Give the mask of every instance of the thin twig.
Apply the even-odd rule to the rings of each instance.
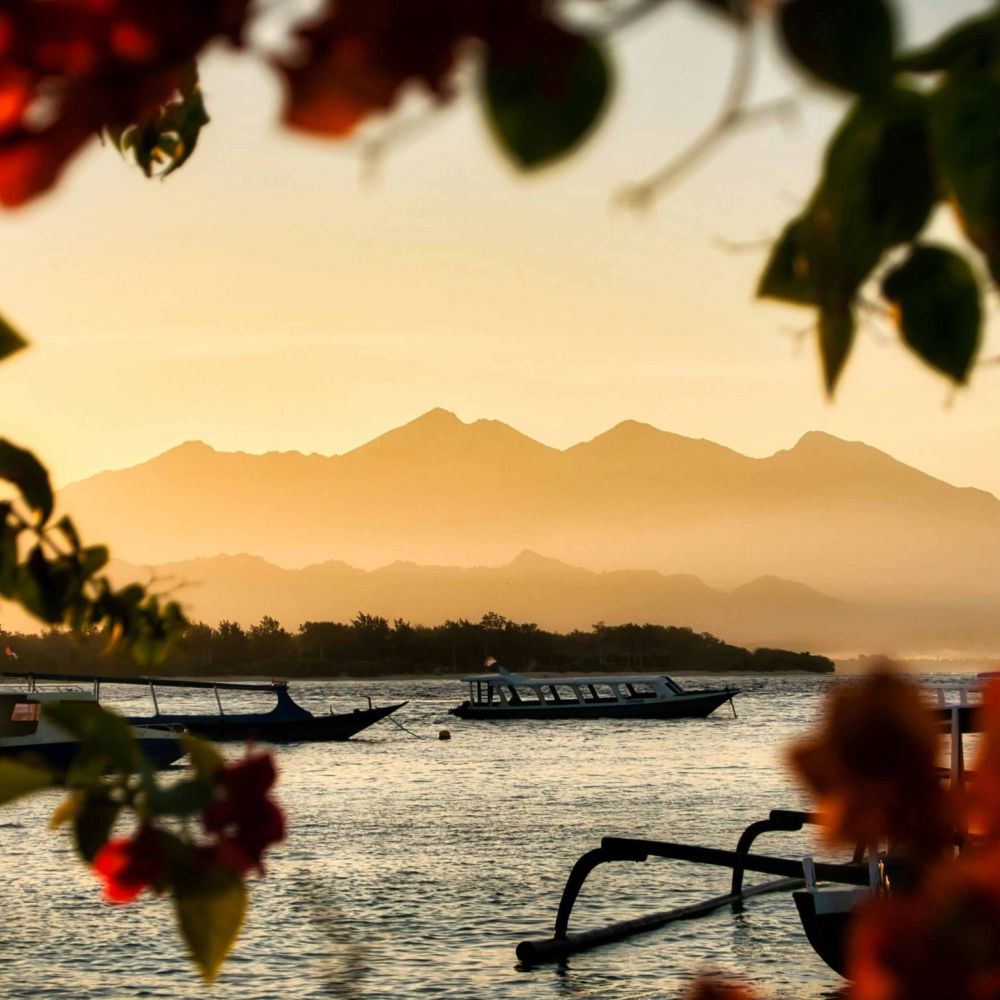
[[[751,26],[742,28],[742,36],[721,107],[714,119],[688,147],[644,180],[622,189],[615,197],[615,202],[633,210],[648,208],[663,191],[678,180],[710,153],[722,138],[735,129],[768,117],[782,117],[797,108],[797,99],[793,97],[780,98],[749,106],[744,102],[753,81],[756,51]]]

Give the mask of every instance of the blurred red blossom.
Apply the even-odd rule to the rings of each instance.
[[[107,901],[115,903],[130,903],[145,889],[154,885],[164,876],[167,870],[167,863],[160,832],[151,825],[143,823],[131,838],[123,838],[107,841],[100,849],[93,860],[93,869],[104,881],[104,894]]]
[[[857,683],[844,684],[829,695],[819,733],[794,745],[789,752],[790,764],[817,798],[817,807],[829,841],[868,844],[887,839],[895,847],[918,857],[932,857],[952,843],[955,829],[952,803],[938,776],[936,765],[939,736],[937,720],[922,699],[918,687],[882,667]]]
[[[698,977],[684,993],[683,1000],[758,1000],[758,995],[750,985],[736,978],[730,977],[717,973],[708,973]]]
[[[285,122],[303,130],[334,136],[348,135],[370,112],[390,110],[406,83],[421,83],[436,99],[445,100],[454,94],[451,76],[460,55],[469,44],[478,41],[497,47],[528,43],[539,31],[556,30],[539,16],[544,5],[528,0],[338,0],[318,22],[299,33],[304,55],[300,60],[288,60],[281,66],[289,84]]]
[[[903,892],[875,900],[861,909],[852,928],[848,956],[852,1000],[997,1000],[1000,996],[1000,850],[995,848],[974,856],[940,862],[924,878],[915,892]]]
[[[277,777],[272,754],[258,753],[220,768],[215,776],[219,797],[202,814],[202,825],[207,832],[218,837],[210,849],[211,860],[242,873],[254,868],[263,873],[262,855],[268,846],[282,840],[285,835],[285,822],[282,810],[267,796]]]
[[[1000,678],[995,678],[985,687],[979,714],[979,727],[982,733],[976,758],[969,796],[969,810],[968,825],[970,832],[994,843],[1000,842]]]
[[[220,36],[238,42],[250,0],[174,0],[170,3],[154,3],[147,0],[9,0],[0,14],[0,203],[17,206],[52,186],[70,158],[103,128],[122,128],[151,120],[179,88],[186,68],[209,41]]]

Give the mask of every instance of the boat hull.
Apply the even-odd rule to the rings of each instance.
[[[24,758],[43,762],[54,770],[64,771],[74,762],[80,750],[80,743],[71,740],[31,743],[12,740],[0,746],[0,759]],[[180,759],[185,753],[178,739],[172,736],[139,738],[137,742],[143,754],[157,769],[166,767]]]
[[[497,705],[477,705],[466,702],[450,710],[450,714],[466,719],[548,719],[615,718],[643,719],[705,718],[738,692],[730,691],[690,692],[667,700],[652,702],[591,704]]]
[[[132,718],[128,720],[133,726],[150,725],[181,725],[195,735],[218,742],[240,742],[255,741],[276,744],[307,742],[345,741],[404,706],[405,702],[378,708],[357,709],[349,713],[289,718],[275,718],[272,714],[225,715],[160,715],[144,718]]]

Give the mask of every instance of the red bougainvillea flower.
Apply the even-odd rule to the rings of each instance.
[[[337,0],[317,22],[300,32],[300,60],[288,59],[280,67],[289,83],[285,123],[303,130],[333,137],[348,136],[370,113],[390,110],[406,84],[419,83],[439,101],[447,100],[454,92],[452,77],[457,60],[473,41],[495,45],[514,38],[529,38],[546,24],[539,15],[542,5],[528,0]]]
[[[684,1000],[758,1000],[758,996],[750,986],[741,980],[716,973],[712,973],[698,977],[686,991],[683,996]]]
[[[849,970],[852,981],[851,1000],[996,1000],[1000,995],[1000,851],[994,849],[970,859],[947,860],[934,867],[914,893],[902,893],[870,903],[857,916],[848,945]]]
[[[895,849],[906,851],[915,859],[930,859],[954,841],[953,805],[937,774],[936,763],[939,736],[936,719],[922,700],[918,688],[884,668],[856,683],[845,684],[828,697],[822,728],[817,735],[793,746],[789,754],[790,764],[817,797],[818,807],[830,841],[868,844],[887,838]]]
[[[242,30],[250,0],[173,0],[164,4],[147,0],[7,0],[0,11],[0,204],[17,207],[51,186],[72,156],[105,127],[122,127],[147,121],[175,93],[186,67],[211,39],[219,37],[236,40]]]
[[[263,873],[262,855],[268,846],[282,840],[285,835],[285,823],[282,810],[267,796],[277,777],[272,755],[267,752],[248,756],[236,763],[220,768],[216,775],[219,797],[202,814],[202,824],[206,831],[217,835],[218,839],[213,849],[213,860],[243,873],[253,868]]]
[[[146,888],[156,883],[165,874],[167,865],[163,851],[159,831],[144,823],[131,838],[124,838],[106,841],[93,860],[93,869],[104,881],[104,894],[107,901],[115,903],[131,902]]]
[[[969,828],[971,832],[985,838],[993,844],[1000,844],[1000,679],[993,679],[983,692],[983,702],[978,714],[979,727],[982,734],[974,770],[974,777],[969,794]]]

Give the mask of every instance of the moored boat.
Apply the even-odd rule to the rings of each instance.
[[[529,677],[499,668],[496,674],[469,675],[461,679],[469,685],[469,699],[449,711],[460,718],[477,719],[534,718],[543,719],[576,718],[641,718],[645,719],[704,718],[739,692],[737,688],[686,690],[665,675],[618,675],[571,677]]]
[[[76,740],[44,715],[42,708],[45,704],[93,703],[97,700],[93,694],[81,691],[28,691],[0,692],[0,758],[29,756],[42,759],[50,766],[59,770],[65,770],[79,753],[80,745]],[[133,726],[133,733],[140,748],[148,760],[158,767],[164,767],[179,759],[184,753],[175,733],[169,727]]]
[[[350,712],[315,715],[294,702],[289,693],[287,681],[253,682],[223,682],[151,677],[105,678],[83,675],[21,674],[33,687],[35,681],[72,681],[92,683],[94,697],[99,697],[102,685],[136,685],[148,688],[153,707],[153,714],[139,716],[127,715],[127,721],[134,727],[173,727],[186,729],[195,735],[218,742],[235,741],[239,742],[256,741],[273,743],[345,741],[404,706],[406,702],[380,707],[373,707],[369,698],[368,708],[356,708]],[[214,694],[218,712],[162,712],[156,691],[166,689],[211,690]],[[255,712],[226,712],[220,693],[233,691],[262,693],[275,697],[276,703],[270,710]]]

